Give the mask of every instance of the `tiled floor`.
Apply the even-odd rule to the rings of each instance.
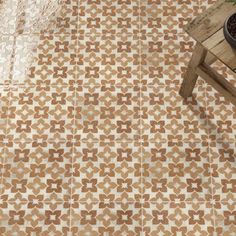
[[[56,13],[47,18],[34,1],[4,0],[0,2],[0,26],[0,164],[1,169],[0,202],[0,235],[9,236],[33,235],[124,236],[161,236],[182,235],[197,236],[202,235],[223,236],[236,235],[236,108],[226,101],[200,78],[192,98],[185,101],[177,94],[195,42],[183,32],[182,27],[196,15],[214,3],[213,0],[66,0],[54,7]],[[219,62],[214,65],[235,84],[235,79],[230,71],[226,70]]]

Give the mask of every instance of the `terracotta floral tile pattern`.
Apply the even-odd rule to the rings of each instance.
[[[169,84],[174,83],[179,84],[181,80],[183,74],[186,69],[186,66],[189,61],[191,57],[191,54],[195,44],[193,40],[184,34],[171,34],[168,33],[164,34],[146,34],[142,36],[141,47],[142,71],[142,85],[152,85],[157,86]]]
[[[75,92],[67,87],[51,87],[44,84],[35,87],[19,88],[13,91],[12,96],[10,101],[8,118],[7,135],[10,140],[14,140],[15,142],[19,142],[24,138],[26,142],[30,142],[38,140],[46,141],[55,141],[55,139],[62,141],[70,140],[74,129],[74,121],[75,117],[74,112],[75,107],[74,106]]]
[[[216,0],[164,0],[63,0],[54,6],[55,13],[47,15],[49,9],[38,5],[41,1],[4,0],[0,2],[0,147],[0,235],[8,236],[17,235],[41,235],[84,236],[97,235],[134,236],[185,235],[222,236],[235,235],[236,229],[236,180],[235,172],[236,146],[236,109],[202,80],[198,80],[192,97],[183,100],[178,93],[186,67],[196,43],[184,33],[183,26],[197,14],[213,4]],[[235,74],[218,62],[212,65],[235,85]]]
[[[214,214],[213,209],[211,203],[198,203],[200,202],[192,203],[184,202],[172,203],[174,202],[167,203],[163,203],[145,203],[143,211],[143,230],[145,236],[152,235],[189,235],[209,235],[209,236],[214,234]]]
[[[69,198],[72,173],[71,168],[73,150],[64,143],[56,144],[49,144],[46,140],[42,141],[38,140],[31,143],[8,143],[4,151],[3,177],[2,188],[2,192],[3,196],[7,196],[8,198],[12,198],[19,201],[54,201],[62,201]]]
[[[179,142],[178,144],[172,143],[150,143],[145,146],[142,153],[143,159],[142,163],[144,191],[144,201],[178,201],[208,201],[212,198],[211,167],[208,155],[208,147],[203,144],[205,143],[183,143]]]
[[[178,93],[179,86],[166,85],[165,87],[159,86],[154,86],[142,87],[142,99],[141,101],[142,105],[141,109],[142,121],[142,137],[144,141],[159,142],[174,141],[175,140],[187,142],[200,142],[207,139],[208,135],[208,124],[206,118],[206,103],[204,83],[199,79],[197,90],[192,97],[184,101]]]
[[[236,205],[234,201],[233,203],[227,202],[221,202],[223,203],[218,203],[216,207],[215,208],[215,222],[217,226],[216,229],[216,234],[219,235],[233,235],[236,231],[236,217],[235,219]]]
[[[5,139],[6,139],[7,127],[7,122],[9,113],[9,107],[11,92],[8,86],[0,86],[0,143],[4,143]]]
[[[76,93],[76,107],[75,105],[76,113],[76,138],[84,141],[91,139],[94,141],[105,141],[109,140],[110,142],[117,141],[129,141],[140,140],[140,116],[139,112],[140,108],[140,92],[135,90],[135,88],[129,88],[125,89],[118,87],[107,88],[103,86],[95,89],[91,89],[83,87],[78,89]]]
[[[85,201],[118,202],[123,202],[127,201],[132,202],[136,200],[140,200],[142,191],[141,180],[141,167],[140,163],[141,159],[141,147],[140,143],[110,143],[100,142],[102,143],[82,144],[75,147],[75,151],[73,159],[73,179],[72,196],[73,200]]]
[[[77,59],[76,55],[77,49],[77,38],[74,34],[69,35],[59,34],[61,35],[53,34],[55,35],[45,33],[40,35],[26,35],[18,36],[16,40],[16,45],[14,65],[12,70],[13,78],[12,83],[18,85],[30,86],[44,84],[48,86],[53,85],[67,85],[71,84],[75,77],[77,77]]]
[[[109,34],[97,35],[91,34],[93,35],[80,35],[78,41],[78,71],[79,75],[78,79],[80,84],[86,87],[92,88],[100,85],[104,86],[109,85],[111,86],[116,85],[120,87],[132,87],[139,84],[140,80],[140,62],[139,58],[140,52],[140,41],[137,35],[119,35]]]
[[[236,107],[234,106],[221,95],[219,94],[215,91],[209,85],[207,88],[207,112],[209,131],[210,137],[212,141],[223,142],[235,142],[236,138]],[[228,76],[229,80],[232,84],[235,84],[235,80],[232,76],[230,71],[230,75],[228,72],[229,78]],[[221,66],[219,69],[222,69],[222,64]]]
[[[188,0],[184,1],[180,0],[167,0],[163,1],[159,0],[141,0],[141,21],[142,31],[149,34],[171,34],[173,35],[179,33],[183,33],[183,26],[187,24],[191,19],[199,14],[199,0],[192,0],[194,1]]]
[[[142,235],[142,223],[141,205],[138,203],[113,203],[102,202],[98,203],[94,203],[88,204],[86,203],[72,204],[71,221],[72,231],[73,235],[84,235],[88,234],[95,235],[132,235]]]
[[[5,201],[1,202],[0,219],[1,219],[0,228],[1,235],[8,235],[6,236],[15,235],[34,235],[32,234],[41,235],[68,235],[70,231],[69,225],[70,223],[70,210],[69,205],[65,202],[40,202],[36,199],[35,201],[31,202],[19,202],[21,203],[14,202],[14,199],[10,199],[13,201]]]
[[[119,0],[115,1],[109,0],[104,1],[100,0],[81,0],[79,10],[79,33],[100,33],[107,34],[105,33],[111,34],[110,33],[114,34],[118,33],[121,34],[138,33],[139,29],[139,17],[140,13],[139,4],[140,6],[139,0]]]
[[[222,143],[218,143],[214,142],[211,144],[210,151],[210,156],[212,160],[212,166],[211,164],[213,179],[212,178],[213,184],[213,196],[215,200],[218,200],[227,202],[234,201],[236,200],[235,196],[236,192],[236,180],[235,182],[236,175],[236,168],[234,165],[235,160],[236,156],[236,148],[235,143],[227,143],[229,142]]]

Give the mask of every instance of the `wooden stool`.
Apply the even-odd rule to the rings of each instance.
[[[193,90],[198,76],[202,77],[207,83],[211,85],[227,99],[235,105],[236,105],[236,90],[223,76],[218,73],[210,66],[214,61],[219,60],[236,73],[236,50],[231,47],[224,38],[223,29],[224,22],[228,16],[236,12],[236,6],[231,3],[225,2],[225,0],[220,0],[211,7],[197,17],[189,24],[185,28],[186,32],[197,41],[195,48],[186,73],[180,91],[180,95],[185,98],[191,96]]]

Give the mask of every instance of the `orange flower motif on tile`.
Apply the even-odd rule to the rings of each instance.
[[[232,235],[236,230],[235,194],[236,190],[235,179],[235,108],[199,77],[192,97],[184,100],[178,95],[181,82],[195,44],[194,40],[185,35],[182,28],[195,16],[215,1],[192,0],[165,1],[157,0],[76,0],[54,1],[60,5],[56,12],[46,18],[46,12],[51,8],[44,8],[43,15],[39,14],[40,7],[32,1],[0,1],[0,75],[0,234],[4,236],[21,235],[115,235],[139,236],[180,235]],[[218,61],[212,65],[235,86],[234,74]],[[32,22],[38,18],[37,22],[32,26]]]

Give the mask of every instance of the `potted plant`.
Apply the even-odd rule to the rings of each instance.
[[[236,11],[235,13],[229,16],[226,20],[224,24],[223,30],[225,38],[230,45],[235,48],[236,48]],[[236,0],[227,0],[225,1],[234,3],[235,6],[236,4]]]

